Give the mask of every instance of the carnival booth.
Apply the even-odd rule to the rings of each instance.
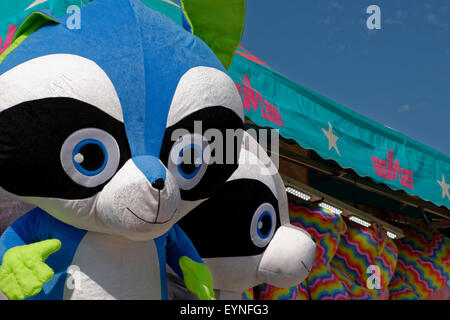
[[[304,228],[313,236],[317,245],[315,262],[307,279],[295,288],[278,288],[265,284],[246,292],[243,298],[272,299],[449,299],[450,253],[450,183],[450,158],[387,127],[379,124],[285,78],[244,48],[238,47],[230,71],[243,101],[248,128],[255,130],[262,128],[278,129],[281,139],[279,146],[268,145],[271,153],[279,156],[279,170],[287,188],[291,222]]]
[[[54,261],[56,275],[37,297],[58,299],[70,297],[113,298],[148,297],[142,292],[131,291],[117,295],[106,285],[91,292],[101,292],[102,296],[90,296],[76,289],[61,289],[67,274],[67,256],[86,264],[91,257],[94,244],[112,249],[98,238],[86,240],[85,231],[103,232],[106,225],[127,238],[156,241],[158,258],[169,263],[169,292],[171,281],[181,290],[176,294],[167,293],[162,268],[158,272],[158,298],[212,298],[212,285],[217,298],[295,300],[450,299],[450,158],[399,133],[352,111],[284,77],[240,45],[232,56],[242,33],[243,1],[230,1],[235,11],[214,10],[214,6],[202,7],[207,1],[183,1],[183,9],[169,0],[142,0],[146,7],[136,4],[139,0],[120,0],[121,12],[107,6],[111,0],[85,1],[22,1],[17,1],[19,11],[0,3],[0,76],[5,72],[4,83],[24,85],[14,72],[30,51],[38,56],[63,50],[48,38],[55,35],[49,25],[60,23],[71,5],[73,15],[81,7],[89,4],[87,26],[96,31],[95,22],[102,17],[102,1],[116,19],[126,19],[126,13],[135,20],[122,31],[134,40],[126,56],[114,50],[123,45],[113,23],[103,37],[82,38],[75,30],[72,43],[88,45],[83,49],[69,45],[74,55],[99,58],[113,82],[105,81],[105,73],[87,60],[62,57],[48,62],[41,56],[33,67],[45,72],[59,73],[51,64],[67,65],[71,61],[80,67],[68,73],[83,76],[79,71],[90,67],[100,81],[91,88],[73,89],[73,98],[88,97],[96,90],[109,90],[119,83],[117,96],[100,108],[108,114],[103,120],[80,119],[112,131],[120,145],[106,143],[105,149],[115,146],[130,157],[116,159],[116,167],[123,166],[109,183],[102,186],[113,174],[99,182],[89,176],[89,168],[79,168],[83,160],[68,161],[85,147],[76,143],[92,131],[79,133],[70,142],[78,152],[69,151],[69,159],[60,171],[68,173],[73,181],[45,190],[33,183],[27,188],[17,182],[30,176],[44,179],[32,171],[19,175],[20,180],[3,179],[1,186],[14,196],[48,211],[43,223],[41,208],[31,211],[40,228],[55,227],[71,245]],[[228,108],[204,114],[202,119],[221,129],[246,128],[236,166],[221,166],[210,169],[198,169],[167,181],[166,185],[177,184],[182,194],[157,194],[168,201],[154,220],[169,225],[163,230],[133,234],[141,225],[125,226],[120,224],[131,219],[127,216],[105,221],[91,228],[86,210],[92,205],[88,197],[98,197],[101,212],[114,212],[131,201],[120,196],[127,186],[126,175],[118,174],[126,169],[139,180],[137,170],[152,178],[152,191],[165,189],[148,154],[161,147],[168,176],[182,171],[171,171],[167,160],[174,147],[180,155],[185,149],[177,149],[165,140],[166,123],[148,127],[140,111],[125,105],[144,105],[149,102],[165,104],[167,97],[154,95],[156,91],[170,94],[183,107],[148,113],[164,120],[168,116],[168,130],[179,124],[188,128],[200,109],[197,105],[199,99],[208,104],[215,98]],[[4,143],[0,160],[4,173],[15,168],[25,147],[33,149],[22,140],[15,150],[10,131],[0,129],[0,143]],[[0,105],[0,118],[19,136],[24,136],[29,128],[15,129],[10,124],[26,115],[31,124],[35,119],[26,113],[17,115],[20,92],[11,86],[11,94],[4,94],[13,107]],[[20,243],[19,234],[32,225],[22,217],[22,224],[6,231],[0,246],[1,254]],[[8,209],[7,224],[11,224],[20,204],[1,194],[3,211]],[[35,248],[43,258],[58,250],[58,243],[46,243],[44,247]],[[160,36],[157,40],[134,37],[143,27],[151,29]],[[191,175],[205,171],[208,178],[197,187],[189,182]],[[104,271],[87,264],[87,275],[104,281]],[[0,273],[0,286],[14,292],[9,297],[24,298],[2,282],[10,275],[4,267]],[[184,251],[162,252],[161,234],[171,249],[181,243]],[[127,64],[127,72],[118,72],[114,58]],[[187,85],[174,86],[173,73],[186,80]],[[40,293],[39,285],[29,287],[27,297]],[[14,263],[30,253],[16,251]],[[99,188],[90,193],[79,186],[90,187],[93,182]],[[193,58],[188,69],[180,54]],[[63,81],[51,90],[65,90],[67,82]],[[157,12],[151,20],[146,16],[148,7]],[[143,83],[138,75],[146,67],[148,72]],[[177,68],[197,71],[182,76]],[[39,10],[30,20],[28,10],[33,7]],[[178,265],[177,260],[182,252],[188,258]],[[95,52],[97,40],[107,47]],[[149,80],[156,86],[149,89],[143,85]],[[123,116],[114,108],[123,103]],[[125,123],[128,139],[124,137],[121,121]],[[160,12],[177,24],[165,22]],[[36,98],[36,90],[29,94],[29,100]],[[70,197],[60,191],[68,186]],[[78,228],[83,231],[74,230],[57,220]],[[151,209],[155,202],[141,204]],[[25,39],[39,29],[38,36]],[[206,65],[214,70],[195,69]],[[134,246],[127,257],[133,260]],[[101,134],[107,143],[111,135]],[[177,196],[182,205],[175,209]],[[38,46],[43,40],[49,48]],[[22,69],[29,73],[27,61]],[[161,56],[177,58],[165,61]],[[231,79],[221,77],[227,71]],[[140,94],[148,89],[148,98]],[[254,159],[250,166],[244,159]],[[70,106],[67,99],[59,103]],[[84,244],[82,253],[76,246]],[[48,102],[43,107],[53,110]],[[200,286],[193,279],[202,279]]]

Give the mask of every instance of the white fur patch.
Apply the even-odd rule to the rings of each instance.
[[[243,105],[236,87],[231,78],[223,72],[217,69],[209,67],[200,66],[191,69],[184,74],[180,80],[173,98],[167,120],[167,127],[172,126],[187,116],[206,107],[221,106],[232,110],[244,121]]]
[[[258,266],[262,257],[262,254],[258,255],[241,257],[203,258],[205,263],[211,271],[215,289],[242,293],[244,291],[261,283],[257,278]]]
[[[239,162],[239,166],[237,170],[231,176],[228,181],[236,180],[241,179],[256,179],[265,184],[278,199],[279,192],[278,192],[274,182],[274,176],[264,164],[261,159],[254,154],[248,151],[249,150],[242,149],[240,155]]]
[[[78,271],[69,275],[64,290],[64,299],[79,300],[125,300],[129,299],[144,300],[161,300],[161,292],[160,267],[156,246],[153,240],[139,242],[129,240],[119,236],[108,235],[92,232],[88,232],[84,237],[79,245],[76,253],[72,262],[72,268]]]
[[[76,99],[92,105],[98,108],[119,121],[123,122],[123,116],[120,102],[114,86],[106,73],[96,63],[81,56],[66,54],[55,54],[44,56],[27,61],[9,70],[0,76],[0,112],[24,102],[46,98],[63,97]]]
[[[288,288],[304,281],[308,275],[310,271],[314,261],[316,246],[308,233],[302,229],[292,225],[284,225],[277,230],[272,240],[269,244],[264,253],[258,268],[258,279],[263,283],[267,283],[282,288]]]

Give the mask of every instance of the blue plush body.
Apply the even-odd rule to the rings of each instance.
[[[0,256],[2,257],[8,249],[18,246],[34,243],[49,239],[59,239],[62,244],[61,249],[49,257],[46,262],[50,267],[54,270],[55,274],[49,282],[45,283],[43,289],[38,295],[28,298],[30,300],[62,300],[64,297],[64,290],[67,290],[68,276],[68,270],[72,264],[78,248],[83,239],[89,232],[85,230],[78,229],[64,223],[54,218],[39,208],[35,208],[20,218],[11,226],[6,230],[0,239]],[[170,231],[162,236],[153,240],[156,246],[159,260],[154,262],[159,268],[161,287],[161,299],[167,299],[166,263],[183,279],[183,275],[178,263],[179,258],[186,256],[197,262],[203,262],[189,239],[181,229],[176,224]],[[103,272],[114,272],[119,270],[103,270]],[[95,255],[91,259],[96,259]],[[153,288],[148,288],[149,292]],[[144,279],[137,279],[141,281]]]

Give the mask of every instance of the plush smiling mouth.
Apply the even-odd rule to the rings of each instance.
[[[301,263],[308,272],[311,272],[311,268],[308,268],[302,260],[301,259]]]
[[[142,221],[149,224],[157,224],[157,222],[151,222],[144,219],[139,216],[130,209],[131,208],[126,207],[127,210],[131,213],[137,218]],[[156,217],[155,221],[157,219]]]
[[[126,207],[127,210],[137,218],[142,221],[149,224],[164,224],[171,220],[173,218],[169,218],[168,220],[161,222],[157,222],[158,216],[159,216],[160,206],[160,192],[158,192],[158,205],[156,217],[154,222],[149,221],[144,219],[131,210],[129,207]],[[174,213],[177,211],[176,209]]]
[[[158,189],[158,205],[156,217],[154,222],[151,222],[146,220],[142,218],[130,209],[131,208],[126,207],[127,210],[131,213],[137,218],[140,220],[149,224],[158,224],[157,221],[159,213],[160,207],[160,192]]]
[[[142,218],[131,210],[130,208],[126,207],[127,210],[131,213],[137,218],[142,221],[149,224],[164,224],[170,221],[172,218],[169,219],[165,221],[161,222],[156,222],[157,217],[156,216],[155,222],[148,221]],[[175,211],[176,213],[176,210]]]

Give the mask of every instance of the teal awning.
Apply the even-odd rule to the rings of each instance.
[[[246,116],[258,126],[278,129],[283,137],[295,140],[302,148],[315,150],[323,159],[333,159],[344,168],[351,168],[363,177],[369,177],[378,183],[384,183],[394,190],[403,190],[410,194],[432,202],[436,205],[450,208],[450,157],[413,140],[394,130],[375,122],[283,77],[243,48],[238,48],[229,72],[235,82],[243,100]],[[0,50],[5,49],[7,42],[15,28],[32,10],[26,10],[30,4],[36,4],[33,10],[50,9],[56,17],[66,13],[67,7],[73,4],[83,5],[89,1],[55,0],[40,1],[18,0],[14,2],[6,1],[0,5],[0,34],[2,38]],[[181,25],[181,19],[179,7],[160,0],[142,0],[145,4],[165,14]]]
[[[38,10],[50,10],[55,17],[60,17],[68,13],[68,9],[73,5],[82,6],[85,4],[89,3],[89,0],[22,0],[6,1],[0,1],[0,53],[4,51],[9,44],[17,28],[31,12]]]
[[[403,134],[369,119],[285,78],[243,48],[238,48],[229,72],[235,82],[243,100],[246,116],[258,126],[279,129],[280,135],[288,139],[294,139],[302,148],[315,150],[323,159],[332,159],[344,168],[351,168],[362,177],[369,177],[378,183],[384,183],[394,190],[403,190],[411,195],[415,195],[436,205],[450,208],[450,157],[409,138]]]

